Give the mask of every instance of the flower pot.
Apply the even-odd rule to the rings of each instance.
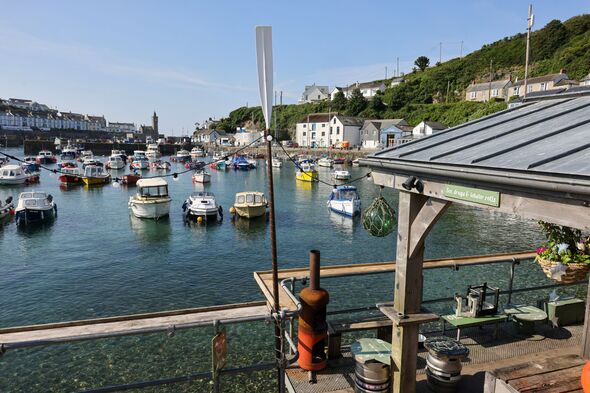
[[[536,258],[537,263],[541,266],[546,276],[551,279],[559,283],[564,284],[569,284],[578,282],[584,280],[586,276],[590,270],[590,264],[582,263],[570,263],[564,266],[568,267],[567,268],[564,274],[558,279],[552,278],[552,269],[561,262],[545,259],[537,255]]]

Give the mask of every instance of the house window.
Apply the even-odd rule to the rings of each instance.
[[[497,97],[498,95],[498,89],[493,89],[492,92],[492,97]]]
[[[305,124],[304,123],[302,127],[305,128],[308,126]]]
[[[320,95],[319,96],[318,94],[317,99],[320,100]]]
[[[547,87],[546,83],[541,83],[540,86],[540,91],[546,91],[547,89]]]
[[[470,98],[473,99],[477,98],[476,97],[476,92],[471,92],[470,94]]]
[[[302,134],[302,136],[306,137],[304,136],[306,136],[306,132],[304,131]]]
[[[333,132],[333,128],[331,127],[330,127],[330,134],[331,136]]]
[[[325,131],[321,131],[323,132],[321,133],[322,137],[325,136]]]
[[[316,123],[314,123],[310,126],[313,126],[311,128],[312,130],[316,130]]]
[[[338,127],[340,126],[336,127],[336,134],[339,135],[340,133],[340,127]]]
[[[519,87],[514,87],[513,90],[513,95],[519,95]]]
[[[334,124],[336,124],[336,118],[334,118],[333,123]]]
[[[533,85],[528,85],[527,88],[527,92],[529,93],[533,91]]]
[[[326,126],[326,124],[324,123],[322,123],[322,128],[325,128]]]

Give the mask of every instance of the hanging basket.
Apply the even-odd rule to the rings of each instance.
[[[590,264],[584,263],[570,263],[566,265],[565,273],[561,275],[559,279],[553,277],[553,273],[560,262],[545,259],[537,255],[536,258],[537,263],[541,266],[546,276],[551,279],[561,284],[569,284],[576,283],[585,279],[590,269]]]
[[[363,226],[372,236],[379,237],[384,237],[390,234],[394,230],[396,222],[395,212],[389,205],[385,199],[381,196],[377,197],[371,205],[364,211],[362,216]]]

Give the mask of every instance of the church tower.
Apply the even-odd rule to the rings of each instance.
[[[158,126],[158,117],[155,111],[154,112],[152,118],[152,126],[156,135],[160,134],[159,133]]]

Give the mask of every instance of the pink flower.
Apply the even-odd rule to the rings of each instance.
[[[540,247],[536,249],[536,253],[540,255],[540,254],[544,253],[547,249],[546,247]]]

